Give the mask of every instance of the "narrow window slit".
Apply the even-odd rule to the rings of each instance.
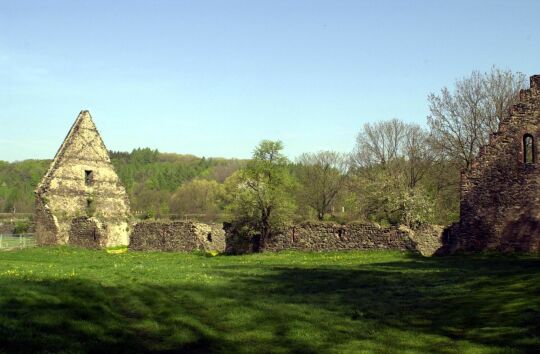
[[[525,134],[523,138],[523,159],[525,164],[534,164],[535,162],[535,147],[534,140],[533,136],[529,134]]]
[[[87,186],[91,186],[93,184],[94,180],[93,171],[89,170],[85,170],[85,185]]]

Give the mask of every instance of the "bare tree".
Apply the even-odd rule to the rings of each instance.
[[[349,172],[350,160],[348,155],[330,151],[321,151],[317,153],[304,153],[296,160],[300,166],[299,170],[300,180],[302,184],[301,192],[302,198],[305,202],[317,212],[317,216],[319,220],[323,220],[340,191],[344,188],[344,184]]]
[[[209,177],[217,182],[222,183],[230,176],[235,172],[245,166],[247,161],[243,160],[232,159],[230,160],[226,160],[221,162],[212,168],[211,172]]]
[[[497,124],[490,125],[490,130],[494,132],[498,129],[498,123],[507,115],[509,107],[516,102],[519,91],[526,87],[526,78],[525,74],[518,72],[514,73],[509,70],[502,70],[493,66],[492,70],[484,75],[484,88],[486,92],[487,100],[487,105],[486,109],[489,117],[496,117],[496,119],[492,119],[489,121]]]
[[[428,120],[432,138],[431,142],[434,149],[445,157],[460,161],[462,167],[469,168],[480,147],[488,142],[489,135],[497,130],[500,122],[506,115],[510,107],[516,100],[519,90],[525,86],[525,75],[519,72],[515,73],[509,70],[504,71],[494,67],[487,73],[473,72],[470,76],[456,82],[453,93],[445,86],[438,95],[431,93],[428,97],[430,113]]]
[[[405,171],[405,174],[407,178],[407,184],[409,188],[415,188],[420,180],[426,175],[434,159],[434,155],[429,146],[429,136],[427,132],[418,125],[414,124],[407,124],[405,131],[405,139],[403,151]]]
[[[397,157],[401,148],[405,132],[405,123],[397,119],[374,123],[368,123],[364,124],[362,132],[357,137],[357,143],[355,152],[353,154],[353,158],[356,165],[363,167],[375,165],[385,165]]]
[[[432,160],[432,154],[428,144],[428,133],[417,124],[407,123],[396,119],[379,122],[373,124],[369,123],[365,124],[362,131],[357,135],[357,143],[352,155],[353,162],[357,168],[366,171],[373,167],[380,167],[394,171],[399,173],[407,178],[406,184],[410,188],[414,188],[417,184],[424,176]]]
[[[217,217],[220,211],[219,200],[222,193],[222,185],[217,182],[212,180],[195,179],[181,185],[172,196],[169,204],[170,212],[174,214],[178,214],[184,216],[187,214],[199,214],[197,216],[206,221],[214,221]]]

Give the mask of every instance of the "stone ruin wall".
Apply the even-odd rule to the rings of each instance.
[[[304,251],[330,251],[353,250],[393,250],[408,251],[430,256],[441,246],[441,240],[442,228],[438,227],[427,226],[419,230],[414,231],[409,229],[393,227],[383,228],[373,224],[365,223],[352,223],[344,225],[322,222],[306,222],[288,228],[286,232],[280,233],[269,238],[266,243],[265,251],[299,250]],[[227,253],[238,254],[253,252],[257,250],[257,237],[249,238],[239,236],[232,228],[227,228]]]
[[[225,233],[222,224],[205,224],[192,221],[144,221],[135,225],[131,234],[129,247],[131,250],[144,251],[181,251],[186,252],[197,251],[210,251],[225,252]]]
[[[289,228],[287,232],[278,234],[270,238],[264,251],[274,251],[290,250],[313,251],[367,250],[382,249],[408,251],[428,256],[432,255],[441,245],[440,239],[442,231],[441,227],[428,226],[415,231],[401,227],[382,228],[372,224],[353,223],[345,225],[317,222],[307,222]],[[182,252],[203,251],[215,251],[236,254],[248,253],[257,251],[255,238],[248,238],[241,236],[227,224],[207,224],[191,221],[144,221],[135,225],[130,239],[129,250],[144,251],[178,251]]]
[[[129,244],[130,219],[129,202],[125,191],[111,163],[106,149],[87,111],[82,111],[62,145],[49,170],[36,191],[36,210],[35,219],[37,239],[38,244],[69,244],[72,236],[80,240],[73,244],[80,244],[81,233],[80,226],[88,232],[87,237],[92,239],[98,234],[97,247],[108,247]],[[93,177],[90,186],[85,183],[85,170],[92,171]]]
[[[15,224],[11,222],[7,221],[0,221],[0,234],[11,234],[14,232],[15,228]]]
[[[36,204],[36,225],[47,225],[47,230],[51,231],[47,237],[42,237],[40,243],[57,243],[64,244],[69,243],[71,233],[76,230],[75,220],[82,217],[92,220],[100,229],[103,236],[100,240],[101,247],[105,247],[128,244],[129,226],[129,203],[124,190],[119,185],[118,178],[110,166],[106,166],[96,161],[71,159],[63,164],[58,171],[58,177],[51,178],[51,185],[49,190],[42,194],[40,199]],[[92,186],[85,186],[85,170],[92,170],[94,175],[94,181]]]
[[[36,197],[35,212],[34,218],[36,235],[36,240],[37,244],[42,245],[48,245],[55,244],[59,243],[57,237],[59,233],[59,225],[57,217],[53,215],[51,209],[41,197]]]
[[[451,253],[456,251],[473,252],[479,251],[540,252],[540,169],[538,151],[538,144],[540,140],[540,76],[532,76],[530,89],[520,91],[519,102],[511,108],[509,117],[500,122],[499,130],[490,137],[490,143],[482,149],[468,172],[462,173],[460,212],[460,223],[451,230],[448,230],[447,251]],[[524,162],[524,134],[531,134],[534,138],[534,163],[528,164]]]

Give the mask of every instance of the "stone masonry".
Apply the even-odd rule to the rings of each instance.
[[[530,89],[522,90],[519,95],[519,102],[512,107],[507,118],[501,121],[497,132],[491,135],[489,144],[483,147],[470,170],[462,173],[460,212],[460,223],[447,232],[448,236],[446,248],[447,253],[456,251],[471,252],[483,251],[514,252],[540,252],[540,165],[538,159],[538,142],[540,138],[540,75],[530,77]]]
[[[223,252],[225,249],[225,234],[222,224],[214,224],[210,225],[191,221],[146,221],[136,224],[132,233],[129,247],[131,250],[146,251],[181,251],[185,252],[196,251],[214,251]]]
[[[441,245],[440,238],[442,228],[427,226],[422,229],[414,231],[403,227],[380,227],[374,224],[366,223],[351,223],[346,225],[324,222],[306,222],[290,227],[284,232],[271,236],[266,243],[265,251],[297,250],[310,251],[372,250],[377,250],[381,249],[407,251],[428,256],[432,255]],[[226,252],[234,254],[254,252],[259,250],[257,235],[250,237],[240,235],[230,226],[226,231],[227,242]]]
[[[85,247],[100,248],[129,244],[129,233],[130,213],[128,197],[112,165],[106,148],[88,111],[81,111],[56,155],[49,169],[36,189],[36,211],[35,218],[36,238],[38,244],[73,244]]]

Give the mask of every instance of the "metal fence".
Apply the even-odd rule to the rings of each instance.
[[[25,248],[32,247],[36,246],[35,238],[34,234],[30,234],[0,234],[0,250],[19,249]]]

